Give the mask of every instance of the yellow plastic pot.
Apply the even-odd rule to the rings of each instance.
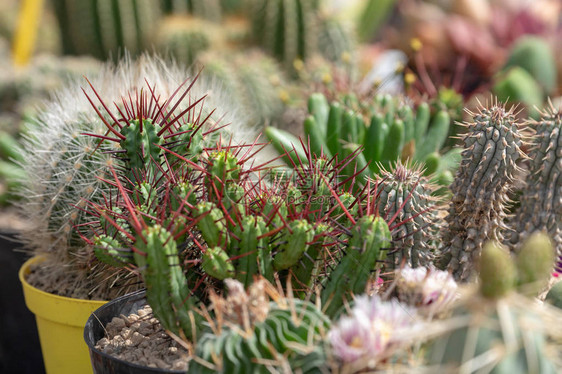
[[[76,299],[54,295],[35,288],[26,282],[25,278],[30,272],[30,265],[43,261],[41,257],[34,257],[25,262],[19,272],[19,278],[22,283],[26,305],[35,314],[44,362],[47,374],[65,374],[92,373],[88,347],[84,341],[83,336],[84,327],[91,313],[106,303],[106,301],[97,301]]]

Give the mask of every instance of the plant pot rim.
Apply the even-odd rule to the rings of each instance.
[[[90,355],[94,354],[100,356],[107,361],[114,361],[121,365],[125,365],[134,369],[138,369],[142,373],[152,373],[185,374],[185,371],[172,370],[149,367],[121,359],[95,348],[96,343],[93,330],[94,328],[94,324],[100,324],[105,331],[105,324],[111,320],[105,322],[96,316],[108,308],[112,308],[116,305],[126,301],[130,302],[131,307],[135,307],[137,305],[147,305],[146,298],[146,290],[142,289],[116,298],[103,305],[92,313],[85,325],[83,337],[86,344],[90,350]],[[114,317],[119,317],[119,315],[115,315]],[[94,361],[92,356],[92,362]]]
[[[73,298],[57,295],[40,290],[27,282],[26,277],[29,273],[32,265],[45,261],[45,257],[39,255],[28,259],[20,268],[18,275],[19,279],[22,284],[27,307],[35,314],[52,321],[74,326],[84,326],[83,314],[89,315],[93,305],[99,307],[108,302],[104,300],[93,300]],[[61,313],[59,308],[64,306],[72,310],[68,313]]]

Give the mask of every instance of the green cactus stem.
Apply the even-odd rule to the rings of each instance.
[[[334,316],[346,301],[350,300],[352,294],[364,294],[368,282],[379,265],[379,262],[385,259],[386,253],[384,249],[390,247],[391,236],[387,223],[380,217],[368,215],[359,218],[351,230],[351,236],[342,256],[333,271],[323,285],[322,298],[322,304],[325,308],[324,312],[329,316]]]
[[[111,56],[115,57],[125,48],[130,54],[139,54],[152,43],[152,38],[155,34],[160,16],[158,2],[151,0],[128,0],[124,1],[106,0],[57,0],[53,2],[55,11],[61,30],[63,48],[66,54],[88,54],[104,60]]]

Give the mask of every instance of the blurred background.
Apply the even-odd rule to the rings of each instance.
[[[26,121],[30,121],[54,92],[69,82],[98,74],[104,62],[145,53],[155,53],[211,76],[235,97],[254,125],[280,127],[300,136],[308,95],[319,90],[330,100],[349,95],[368,97],[381,92],[402,95],[414,104],[423,101],[430,102],[434,110],[446,108],[453,120],[462,121],[465,115],[464,108],[474,108],[476,102],[489,100],[492,95],[520,108],[520,116],[536,116],[537,109],[549,102],[559,106],[562,83],[562,60],[555,57],[562,54],[562,0],[138,0],[0,0],[0,230],[3,240],[0,260],[6,270],[0,301],[1,342],[0,353],[0,373],[41,373],[43,368],[32,315],[25,308],[16,274],[25,254],[12,251],[18,244],[9,240],[23,224],[13,206],[22,172],[18,167],[19,141],[26,132]]]

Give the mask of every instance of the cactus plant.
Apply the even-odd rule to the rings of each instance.
[[[461,371],[469,373],[485,372],[498,373],[553,373],[557,372],[552,359],[548,352],[543,323],[538,314],[531,311],[523,304],[513,305],[507,300],[493,301],[476,299],[472,301],[456,311],[453,317],[458,319],[457,327],[451,329],[431,343],[429,348],[427,361],[431,365],[439,365],[440,370],[454,372]]]
[[[151,44],[160,16],[160,12],[157,2],[149,0],[132,1],[92,0],[58,0],[53,3],[55,11],[61,31],[63,49],[66,54],[88,54],[103,59],[116,56],[125,49],[132,54],[140,54],[145,48]]]
[[[560,132],[562,128],[562,118],[560,112],[552,107],[543,112],[540,121],[531,121],[529,125],[536,132],[532,138],[532,146],[529,152],[529,174],[526,180],[526,184],[520,197],[520,205],[517,209],[514,216],[510,221],[511,230],[510,245],[518,252],[517,244],[521,242],[535,231],[544,231],[548,233],[554,242],[556,255],[562,258],[562,225],[559,212],[562,207],[560,200],[561,189],[558,179],[561,172],[560,157],[562,146],[560,139]],[[556,271],[562,271],[560,267]]]
[[[451,188],[453,195],[442,236],[443,243],[441,265],[451,270],[457,280],[468,281],[474,274],[474,265],[478,260],[483,244],[487,239],[502,242],[505,225],[503,221],[507,217],[506,205],[509,201],[508,193],[511,189],[515,173],[518,169],[516,162],[524,157],[521,147],[523,143],[519,127],[511,111],[507,111],[503,106],[494,103],[490,108],[480,107],[477,113],[471,113],[475,122],[466,124],[468,131],[463,136],[464,147],[461,164]]]
[[[191,17],[180,17],[176,16],[164,18],[158,32],[157,41],[158,49],[162,52],[187,65],[191,65],[196,59],[198,54],[210,48],[216,48],[221,46],[223,37],[219,26],[213,22]]]
[[[297,367],[304,373],[318,373],[327,372],[327,359],[322,343],[331,325],[330,321],[317,306],[309,301],[282,296],[272,285],[262,279],[254,281],[246,294],[241,284],[233,280],[227,280],[228,294],[225,298],[215,295],[212,299],[212,309],[216,317],[209,321],[210,328],[204,332],[197,342],[195,353],[198,359],[193,361],[189,369],[196,373],[216,373],[261,372],[267,370],[279,371]]]
[[[294,61],[298,59],[303,60],[309,57],[317,51],[317,39],[319,23],[318,14],[318,1],[284,0],[265,1],[261,0],[253,0],[250,4],[251,16],[253,27],[253,33],[256,37],[258,44],[264,47],[266,51],[281,61],[285,68],[291,68]]]
[[[517,40],[511,48],[511,52],[504,67],[506,68],[517,66],[526,70],[537,82],[545,93],[549,94],[553,91],[555,83],[557,80],[557,74],[554,54],[551,47],[545,39],[534,36],[526,36]]]
[[[22,186],[19,192],[21,199],[17,204],[31,225],[29,230],[22,233],[22,240],[34,253],[46,256],[47,260],[41,266],[49,275],[57,280],[50,291],[59,292],[82,293],[81,297],[109,298],[116,292],[127,292],[126,288],[113,287],[118,283],[113,276],[107,276],[106,270],[114,273],[115,269],[108,269],[97,261],[92,248],[83,242],[75,228],[87,224],[91,218],[85,211],[87,200],[97,203],[115,187],[103,181],[110,177],[108,166],[120,167],[120,161],[113,157],[119,142],[107,141],[103,147],[111,153],[104,153],[99,148],[100,138],[123,138],[108,130],[108,124],[113,123],[111,116],[105,112],[104,105],[97,101],[97,95],[104,98],[105,103],[120,102],[120,107],[116,112],[119,117],[132,115],[128,110],[135,107],[134,93],[137,88],[147,85],[148,89],[140,96],[147,99],[145,103],[136,102],[149,113],[159,112],[154,106],[148,108],[149,91],[157,86],[162,95],[172,96],[178,82],[184,80],[185,71],[147,55],[135,61],[127,60],[116,66],[110,65],[92,81],[97,94],[89,92],[91,103],[81,90],[82,82],[73,82],[51,102],[31,126],[22,145],[23,161],[18,163],[24,170],[26,177],[20,181]],[[216,125],[219,118],[213,113],[198,110],[197,115],[185,116],[181,120],[202,121],[206,118],[209,129]],[[190,99],[179,103],[172,100],[165,106],[159,102],[161,110],[185,111],[194,101]],[[201,97],[213,88],[210,83],[200,80],[192,86],[190,92],[195,97]],[[222,101],[224,107],[228,107],[230,101],[215,91],[206,97],[207,102]],[[234,142],[253,132],[240,125]],[[230,112],[224,120],[232,120],[234,114]],[[122,276],[130,272],[117,272]],[[127,96],[126,102],[118,101]],[[173,118],[170,112],[166,120]]]
[[[399,162],[389,171],[382,169],[378,185],[379,191],[379,213],[392,217],[397,213],[397,222],[402,223],[392,232],[393,240],[393,249],[387,256],[386,269],[398,268],[404,265],[412,267],[425,266],[431,264],[437,248],[438,216],[439,203],[432,195],[434,188],[422,175],[419,166],[409,169]]]
[[[294,72],[302,62],[319,53],[330,61],[343,62],[344,56],[349,55],[353,49],[354,41],[353,35],[335,18],[324,17],[320,11],[320,1],[316,0],[309,1],[297,0],[276,0],[272,1],[258,0],[249,1],[250,9],[250,15],[255,42],[267,52],[279,60],[285,69]]]
[[[446,111],[440,111],[431,120],[429,106],[425,103],[420,104],[415,115],[413,110],[408,104],[399,104],[399,99],[386,95],[377,95],[372,102],[367,102],[348,96],[339,101],[328,104],[326,97],[316,92],[308,98],[309,115],[305,120],[303,125],[305,137],[309,138],[312,151],[319,155],[321,151],[328,156],[345,157],[361,148],[356,157],[359,168],[363,170],[363,179],[379,174],[381,166],[387,170],[400,159],[418,163],[425,166],[425,175],[431,175],[432,180],[445,186],[450,182],[449,176],[456,168],[460,160],[459,149],[451,149],[442,155],[438,153],[448,137],[450,119]],[[282,130],[267,128],[265,132],[277,150],[282,153],[284,148],[296,139]]]
[[[169,14],[169,13],[176,14],[187,13],[191,14],[195,17],[214,22],[220,21],[222,17],[222,13],[221,0],[160,0],[163,12]]]
[[[519,264],[528,260],[528,256],[516,259],[511,258],[509,251],[504,247],[499,246],[497,242],[488,242],[484,246],[480,260],[480,291],[476,294],[469,292],[458,305],[450,320],[450,325],[444,322],[445,330],[428,346],[428,364],[438,365],[443,370],[461,371],[471,373],[485,371],[496,373],[555,373],[556,369],[552,356],[547,347],[549,334],[545,327],[550,314],[540,305],[532,307],[529,299],[514,292],[518,277],[520,285],[535,280],[538,274],[529,277],[529,273],[541,272],[546,269],[534,269],[530,272],[528,267],[516,267],[516,260]]]

